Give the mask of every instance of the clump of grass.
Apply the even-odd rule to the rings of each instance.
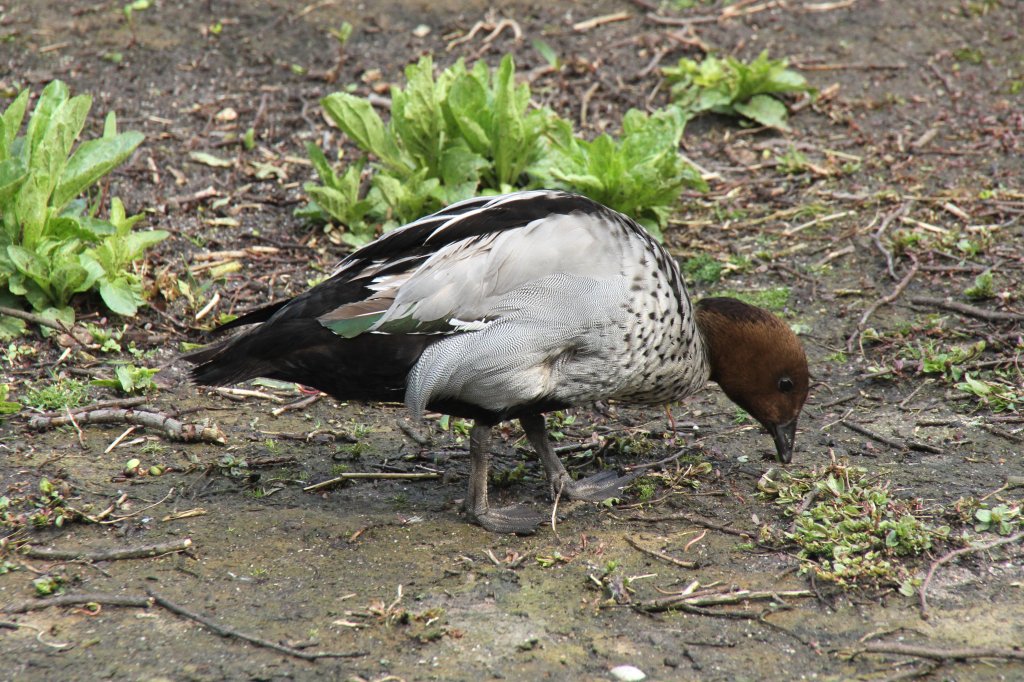
[[[949,526],[935,526],[923,515],[919,500],[901,500],[892,496],[888,482],[883,482],[863,468],[834,463],[827,467],[804,473],[773,470],[763,476],[758,485],[761,498],[772,500],[795,520],[790,531],[765,526],[762,530],[762,541],[796,544],[802,571],[843,586],[871,584],[899,586],[902,593],[912,594],[918,584],[906,560],[930,549],[935,539],[948,539]]]
[[[25,402],[30,406],[38,409],[52,411],[78,407],[83,404],[88,396],[88,389],[85,383],[75,379],[64,377],[60,377],[55,380],[41,386],[33,386],[28,389],[25,395]]]

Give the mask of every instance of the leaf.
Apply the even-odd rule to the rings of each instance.
[[[28,169],[23,159],[16,157],[11,157],[0,161],[0,214],[13,209],[6,206],[28,175]]]
[[[39,146],[39,142],[48,129],[53,112],[64,102],[69,98],[68,87],[61,80],[53,80],[45,87],[40,95],[29,121],[25,136],[29,155]]]
[[[60,210],[69,202],[125,161],[144,140],[144,136],[135,130],[112,136],[89,141],[82,143],[68,161],[63,174],[53,194],[52,205]],[[192,152],[193,158],[202,152]]]
[[[234,164],[234,160],[226,159],[204,152],[194,151],[189,153],[189,157],[194,161],[211,167],[224,168],[231,168]]]
[[[761,94],[753,97],[746,103],[736,103],[734,107],[735,111],[748,118],[764,126],[777,128],[783,130],[788,130],[789,128],[786,122],[787,110],[784,104],[771,96]]]
[[[22,124],[29,99],[29,91],[24,89],[5,110],[0,119],[0,161],[5,160],[11,156],[11,147]]]
[[[320,101],[326,112],[342,131],[352,139],[361,150],[374,154],[387,167],[396,172],[409,173],[414,166],[401,152],[390,135],[388,134],[382,121],[369,102],[346,93],[334,93]]]
[[[123,316],[135,316],[138,307],[143,301],[140,294],[136,292],[125,279],[105,279],[100,282],[100,294],[106,306],[112,311]]]

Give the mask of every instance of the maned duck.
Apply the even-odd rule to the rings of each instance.
[[[196,383],[219,386],[260,376],[309,385],[344,400],[403,401],[416,417],[430,410],[475,420],[470,435],[470,476],[465,508],[471,519],[493,532],[530,533],[543,517],[524,505],[496,508],[487,502],[491,428],[504,420],[519,419],[532,446],[537,450],[552,490],[573,499],[599,500],[615,495],[631,479],[608,472],[573,481],[546,436],[544,412],[602,400],[661,405],[695,393],[710,379],[772,434],[779,461],[790,462],[798,416],[808,392],[808,369],[803,348],[791,330],[773,314],[731,298],[704,298],[692,306],[675,260],[633,220],[585,197],[564,192],[539,190],[465,200],[393,231],[344,258],[330,278],[297,297],[253,311],[224,326],[258,325],[188,356]]]

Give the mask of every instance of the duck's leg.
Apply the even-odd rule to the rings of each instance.
[[[520,422],[531,444],[540,456],[552,491],[552,496],[556,496],[560,490],[562,495],[574,500],[599,501],[620,495],[623,488],[638,476],[638,473],[620,477],[612,470],[603,471],[590,477],[578,480],[573,480],[556,454],[546,434],[544,417],[539,414],[520,418]]]
[[[490,506],[488,502],[488,484],[492,425],[476,421],[470,433],[470,474],[469,487],[465,502],[466,513],[477,523],[491,532],[505,533],[532,534],[545,517],[525,505],[513,505],[499,508]]]

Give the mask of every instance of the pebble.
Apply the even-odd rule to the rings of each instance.
[[[610,670],[611,675],[622,682],[638,682],[647,678],[646,674],[637,667],[630,665],[620,665]]]

